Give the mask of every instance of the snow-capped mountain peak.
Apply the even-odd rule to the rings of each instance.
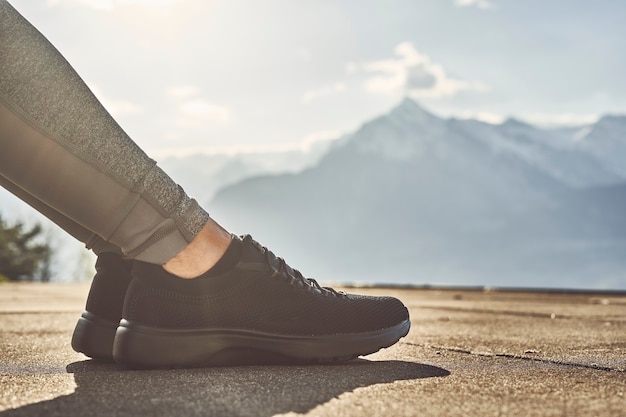
[[[426,110],[410,98],[405,98],[388,113],[366,123],[346,140],[342,145],[360,153],[375,154],[391,160],[408,160],[427,153],[434,147],[438,147],[437,142],[442,139],[446,131],[445,120],[440,118]]]

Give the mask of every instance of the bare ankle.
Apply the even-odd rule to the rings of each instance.
[[[168,272],[181,278],[188,279],[195,278],[211,269],[219,260],[226,251],[231,241],[231,234],[210,218],[208,222],[194,239],[179,253],[164,264],[163,268]]]

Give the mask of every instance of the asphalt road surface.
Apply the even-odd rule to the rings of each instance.
[[[0,417],[23,416],[305,416],[626,416],[626,294],[532,292],[459,289],[392,289],[376,288],[348,289],[352,292],[397,296],[410,308],[412,328],[408,336],[392,347],[356,360],[339,364],[303,366],[245,366],[168,370],[128,370],[114,364],[97,363],[71,350],[70,339],[73,327],[84,305],[88,284],[0,284]]]

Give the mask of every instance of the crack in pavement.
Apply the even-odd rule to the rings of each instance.
[[[457,347],[431,345],[408,342],[399,342],[402,344],[450,352],[460,353],[474,356],[495,357],[518,360],[531,361],[566,366],[596,370],[610,372],[626,373],[626,369],[607,366],[602,366],[594,363],[586,364],[564,360],[535,357],[521,355],[502,353],[490,353],[477,351],[473,351]]]

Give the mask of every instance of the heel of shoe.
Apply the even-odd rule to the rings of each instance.
[[[126,320],[122,319],[116,333],[113,348],[113,358],[118,363],[131,368],[177,368],[193,366],[201,366],[207,363],[211,356],[223,349],[221,343],[213,343],[204,335],[191,331],[164,329],[135,325]]]
[[[109,361],[113,360],[112,354],[113,344],[118,323],[110,322],[100,318],[85,310],[76,324],[72,338],[71,345],[74,350],[96,360]]]

